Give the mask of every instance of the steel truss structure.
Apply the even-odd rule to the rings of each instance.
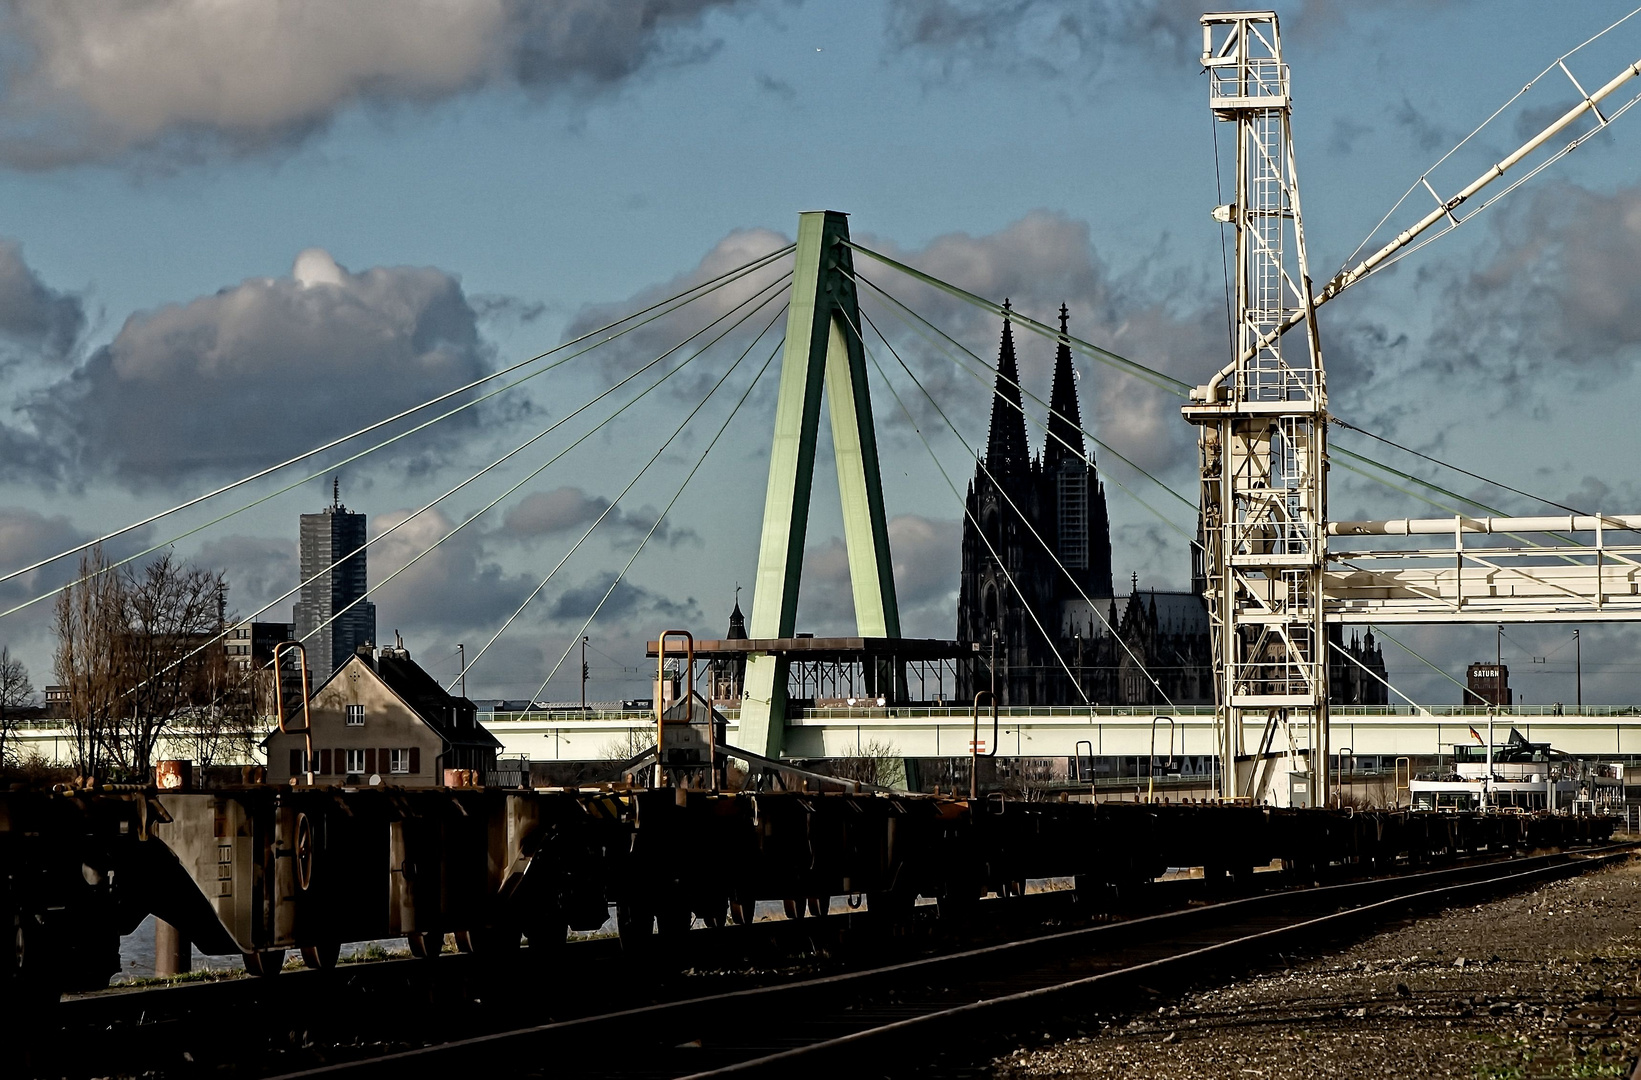
[[[1451,545],[1401,550],[1330,551],[1323,582],[1325,615],[1329,621],[1356,623],[1486,623],[1615,621],[1641,618],[1641,542],[1634,533],[1641,528],[1641,515],[1410,519],[1327,523],[1330,537],[1395,536],[1448,536]],[[1562,542],[1529,545],[1525,537],[1540,533]],[[1575,545],[1568,535],[1591,534],[1593,542]],[[1506,545],[1477,538],[1500,536],[1515,542]]]
[[[1291,131],[1289,76],[1273,11],[1203,15],[1203,64],[1210,76],[1210,104],[1216,120],[1235,127],[1235,202],[1215,209],[1216,219],[1235,225],[1235,362],[1193,393],[1184,416],[1199,427],[1201,526],[1219,718],[1219,755],[1227,795],[1249,795],[1255,769],[1244,745],[1245,720],[1256,716],[1267,728],[1263,751],[1278,717],[1308,729],[1312,761],[1327,759],[1327,647],[1322,600],[1325,541],[1326,386],[1306,256]],[[1281,328],[1302,323],[1308,331],[1297,348],[1287,348]],[[1326,769],[1316,771],[1312,798],[1326,801]]]
[[[1216,707],[1223,796],[1259,798],[1266,794],[1278,724],[1308,729],[1308,797],[1316,803],[1328,800],[1328,623],[1462,623],[1623,621],[1641,618],[1641,515],[1327,522],[1326,386],[1315,309],[1382,266],[1435,224],[1461,224],[1454,211],[1591,111],[1606,126],[1600,103],[1641,73],[1637,60],[1591,95],[1562,64],[1583,99],[1519,147],[1377,251],[1314,291],[1308,271],[1292,141],[1290,83],[1274,11],[1204,14],[1202,64],[1210,76],[1210,106],[1217,121],[1235,126],[1235,202],[1215,208],[1214,217],[1236,230],[1234,360],[1193,393],[1183,415],[1199,427],[1201,529],[1216,675]],[[1344,537],[1451,535],[1451,546],[1348,551]],[[1256,753],[1247,753],[1245,730],[1250,721],[1263,728]],[[1284,352],[1283,335],[1303,326],[1302,345]],[[1514,544],[1474,539],[1479,535],[1508,537]],[[1593,543],[1574,541],[1568,534],[1593,534]],[[1340,550],[1328,551],[1329,537],[1341,539]],[[1525,538],[1547,534],[1548,544]]]

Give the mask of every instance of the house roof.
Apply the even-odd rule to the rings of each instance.
[[[477,721],[477,708],[471,700],[450,694],[422,668],[411,660],[407,650],[383,648],[378,655],[355,654],[313,692],[316,699],[331,683],[357,664],[374,675],[419,718],[451,745],[501,748],[502,742]],[[470,723],[458,727],[454,720],[464,715]],[[262,742],[265,746],[278,732],[277,726]]]
[[[476,721],[476,707],[471,701],[450,694],[420,666],[410,659],[407,651],[382,649],[372,668],[384,684],[443,738],[454,744],[500,747],[502,742]],[[470,726],[457,727],[454,720],[463,714],[470,719]],[[365,664],[363,654],[354,658]]]

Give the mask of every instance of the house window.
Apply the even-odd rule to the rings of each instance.
[[[345,751],[346,767],[345,772],[349,774],[361,774],[366,771],[365,758],[365,753],[363,749],[349,749]]]
[[[358,704],[346,705],[346,725],[352,727],[360,727],[364,726],[365,706]]]
[[[394,774],[405,775],[410,773],[410,749],[392,749],[389,754],[389,773]]]

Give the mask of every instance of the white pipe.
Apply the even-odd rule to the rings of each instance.
[[[1641,530],[1641,514],[1591,516],[1582,515],[1510,517],[1399,519],[1368,521],[1330,521],[1325,525],[1328,536],[1411,535],[1451,535],[1456,532],[1477,533],[1509,533],[1592,532],[1598,529]]]

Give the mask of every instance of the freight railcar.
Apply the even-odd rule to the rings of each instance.
[[[758,902],[779,902],[791,918],[822,910],[833,895],[862,896],[870,918],[881,923],[905,919],[920,896],[938,900],[940,915],[967,912],[985,893],[1016,894],[1028,879],[1063,877],[1094,904],[1133,895],[1169,867],[1202,867],[1210,888],[1236,888],[1258,867],[1278,866],[1300,880],[1429,864],[1477,853],[1503,854],[1596,843],[1611,834],[1612,818],[1553,815],[1325,811],[1203,804],[1071,803],[965,800],[895,794],[721,793],[679,788],[627,791],[251,787],[211,791],[0,792],[0,916],[12,942],[0,957],[0,987],[12,1005],[49,1001],[62,991],[103,985],[118,968],[118,941],[151,913],[175,926],[205,953],[242,956],[250,971],[272,976],[293,951],[314,967],[330,966],[346,942],[402,936],[415,954],[435,957],[449,934],[464,951],[507,952],[527,939],[534,949],[560,945],[568,929],[603,927],[612,909],[626,945],[657,950],[699,918],[709,925],[749,920]]]

